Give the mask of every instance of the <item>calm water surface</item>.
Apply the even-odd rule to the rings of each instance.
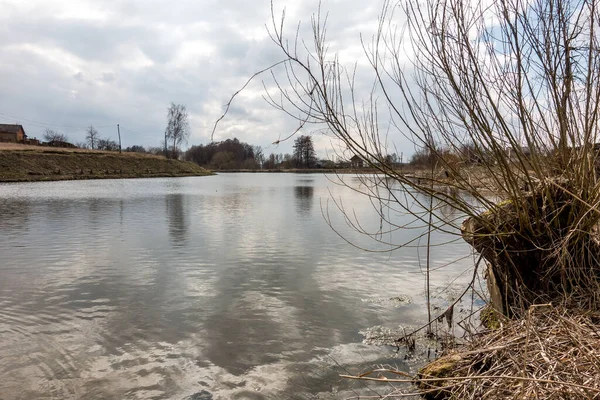
[[[0,184],[0,399],[271,399],[346,398],[354,391],[367,391],[360,383],[341,381],[336,376],[346,368],[355,373],[358,367],[375,363],[392,363],[409,370],[410,366],[390,349],[362,344],[361,331],[374,326],[395,328],[424,321],[424,280],[418,251],[412,247],[385,253],[366,252],[351,246],[334,232],[321,214],[328,200],[333,227],[353,242],[374,249],[384,249],[348,227],[332,202],[334,198],[358,216],[368,230],[379,225],[369,199],[351,190],[334,184],[321,174],[223,174],[211,177]],[[434,282],[441,288],[454,280],[456,286],[468,280],[471,258],[435,271]],[[435,267],[469,254],[467,245],[459,241],[451,245],[431,249]],[[391,239],[397,242],[419,235],[422,229],[396,231]],[[407,295],[411,302],[400,304],[390,298]],[[454,237],[437,233],[433,241],[443,242]],[[352,187],[362,188],[358,179],[346,177]],[[407,217],[390,213],[400,223]]]

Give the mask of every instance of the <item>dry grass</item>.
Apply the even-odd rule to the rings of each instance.
[[[473,336],[467,344],[453,350],[421,370],[418,377],[411,377],[402,372],[389,369],[380,369],[349,378],[381,381],[387,384],[412,381],[418,384],[418,393],[429,399],[600,399],[600,313],[539,304],[530,308],[525,318],[506,322],[498,329]],[[407,396],[406,390],[397,389],[390,394],[390,398]]]
[[[157,177],[180,176],[198,176],[211,174],[210,172],[193,163],[176,160],[168,160],[161,156],[133,153],[121,153],[114,152],[30,146],[23,146],[0,150],[0,181],[10,182],[23,181],[117,178]]]
[[[31,151],[39,153],[76,153],[99,154],[116,154],[117,152],[112,151],[96,150],[76,148],[51,147],[43,146],[23,145],[25,144],[16,143],[0,142],[0,151],[4,150],[19,151]],[[131,152],[124,152],[120,155],[131,157],[140,157],[161,158],[165,158],[161,155]]]

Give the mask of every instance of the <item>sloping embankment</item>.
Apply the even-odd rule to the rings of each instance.
[[[192,176],[210,175],[211,172],[193,163],[176,160],[168,160],[163,157],[145,154],[92,151],[75,151],[67,149],[43,148],[29,149],[24,150],[18,149],[0,150],[0,182],[36,181],[53,180],[88,179],[104,179],[127,178]]]

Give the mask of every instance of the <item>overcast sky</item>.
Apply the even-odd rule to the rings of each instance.
[[[282,55],[269,39],[265,25],[270,23],[270,2],[264,0],[0,0],[0,123],[22,123],[28,135],[40,137],[46,127],[66,133],[72,142],[84,141],[85,126],[94,125],[102,135],[116,139],[116,124],[122,125],[123,145],[159,146],[166,122],[166,110],[170,102],[186,104],[190,115],[191,135],[188,145],[209,143],[213,123],[221,114],[228,99],[255,72],[281,59]],[[269,144],[294,130],[295,124],[280,112],[273,109],[261,99],[262,85],[260,79],[236,98],[230,113],[217,130],[214,140],[237,137],[242,141],[266,147],[265,153],[291,152],[292,140],[277,146]],[[328,34],[335,50],[341,51],[345,60],[362,57],[359,34],[371,36],[377,26],[381,3],[353,0],[323,0],[322,9],[329,12]],[[308,29],[311,15],[318,10],[318,1],[274,1],[277,16],[285,6],[289,31],[293,31],[299,21]],[[316,134],[314,138],[319,155],[324,157],[330,140]]]

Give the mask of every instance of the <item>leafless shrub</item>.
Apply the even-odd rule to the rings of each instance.
[[[46,128],[43,135],[44,141],[49,142],[68,142],[69,139],[68,139],[66,135],[57,131],[52,129]]]
[[[405,189],[404,194],[425,193],[433,197],[437,205],[454,207],[471,220],[462,233],[489,260],[502,285],[520,293],[504,300],[509,309],[525,308],[543,297],[570,293],[596,291],[600,266],[597,258],[600,187],[597,172],[597,158],[600,55],[596,30],[600,19],[596,0],[550,0],[525,3],[511,0],[490,3],[459,0],[427,0],[423,2],[384,2],[376,36],[362,45],[375,77],[372,92],[365,98],[359,98],[354,81],[354,69],[346,69],[329,50],[325,17],[319,12],[312,18],[312,43],[299,39],[299,29],[290,41],[284,33],[284,18],[272,25],[270,36],[286,58],[276,65],[284,70],[284,75],[272,73],[280,96],[266,96],[272,105],[298,120],[299,130],[308,124],[317,124],[341,143],[340,151],[358,155],[371,167]],[[435,168],[415,179],[385,163],[390,147],[384,125],[409,139]],[[365,193],[381,203],[413,213],[411,206],[422,201],[417,195],[405,202],[382,180]],[[434,219],[435,229],[459,228],[460,223]],[[469,160],[477,160],[476,169],[460,161],[467,148]],[[384,98],[389,119],[384,118],[376,98]],[[405,29],[398,29],[399,7],[407,19]],[[547,282],[542,291],[529,283],[541,280]],[[381,219],[399,230],[382,212]],[[428,222],[424,215],[415,215],[426,226]],[[407,51],[414,55],[408,61],[404,55]],[[425,210],[432,211],[428,204],[419,204]],[[460,196],[466,191],[472,198]],[[371,235],[378,241],[377,231]]]
[[[600,20],[597,0],[501,0],[497,1],[435,0],[396,2],[385,0],[376,35],[370,40],[361,39],[373,76],[372,90],[364,97],[354,80],[356,67],[346,68],[329,48],[325,15],[317,11],[312,20],[312,40],[284,34],[285,20],[272,17],[271,38],[284,57],[272,75],[279,94],[265,93],[270,104],[298,121],[297,133],[314,124],[339,142],[339,156],[357,155],[381,175],[361,178],[361,190],[372,202],[382,222],[376,230],[368,231],[344,205],[333,201],[351,227],[395,249],[408,243],[387,243],[385,233],[407,228],[396,224],[389,216],[401,211],[411,214],[426,229],[424,236],[435,230],[462,235],[489,264],[488,272],[499,288],[499,309],[517,318],[496,333],[473,337],[473,347],[459,354],[449,378],[421,377],[422,393],[449,393],[456,398],[600,398],[598,331],[600,260],[600,202],[599,157],[600,55],[597,30]],[[388,135],[391,130],[411,141],[427,168],[417,176],[404,173],[385,161],[394,146]],[[408,383],[414,378],[393,370],[376,370],[352,378]],[[565,308],[530,312],[530,305],[551,300]],[[440,212],[449,206],[461,217],[445,218]]]

